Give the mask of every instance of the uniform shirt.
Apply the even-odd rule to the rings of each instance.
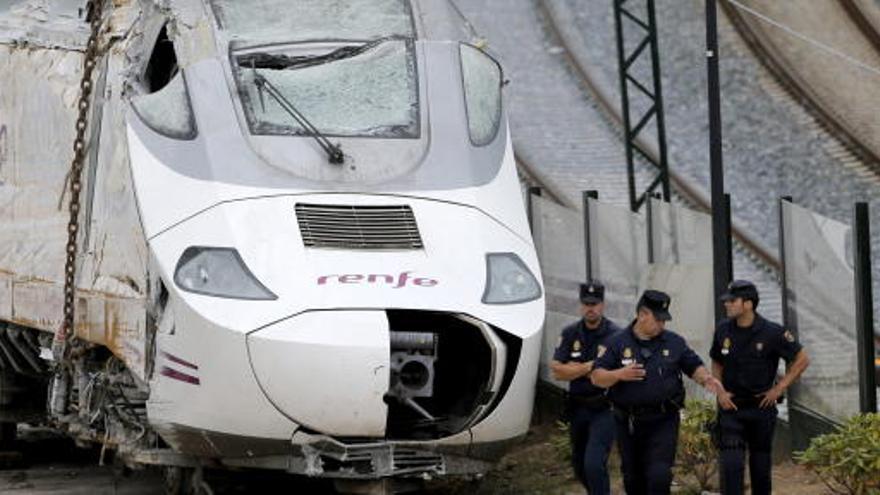
[[[587,329],[583,318],[563,329],[559,342],[554,353],[553,359],[561,363],[577,362],[582,363],[595,360],[597,355],[604,346],[608,338],[621,331],[619,327],[604,316],[598,328],[593,330]],[[605,393],[604,389],[594,386],[587,377],[579,377],[569,382],[569,390],[572,395],[590,397]]]
[[[690,377],[703,363],[699,356],[690,348],[682,337],[670,330],[664,330],[657,336],[648,340],[638,339],[631,325],[607,342],[607,351],[596,360],[595,367],[608,370],[619,369],[631,363],[641,363],[647,373],[641,381],[619,381],[609,389],[609,397],[615,405],[627,408],[637,406],[657,406],[673,399],[680,400],[685,394],[681,375],[682,371]]]
[[[768,390],[773,386],[780,358],[790,362],[802,348],[792,333],[756,314],[753,324],[750,328],[739,328],[733,319],[724,320],[716,329],[709,357],[723,366],[722,382],[726,390],[738,397],[750,397]]]

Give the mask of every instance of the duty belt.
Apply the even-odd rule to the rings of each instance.
[[[604,394],[599,394],[591,396],[570,395],[569,399],[573,405],[582,406],[592,409],[599,409],[608,407],[610,403]]]
[[[612,404],[614,414],[620,419],[626,421],[629,434],[633,436],[635,429],[634,421],[649,416],[676,412],[680,410],[681,406],[672,400],[668,400],[655,404],[639,405],[626,407],[616,404]]]
[[[736,396],[732,397],[732,401],[738,409],[759,408],[762,398],[763,397],[751,397],[747,396],[741,397]]]
[[[681,407],[672,401],[665,401],[655,404],[638,405],[632,406],[624,406],[617,404],[613,404],[614,411],[622,415],[637,417],[678,411]]]

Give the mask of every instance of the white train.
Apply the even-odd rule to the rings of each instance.
[[[62,321],[65,242],[69,236],[66,203],[84,48],[95,6],[84,0],[23,0],[0,3],[0,318],[0,420],[8,426],[44,417],[76,437],[103,443],[129,462],[172,466],[170,486],[197,466],[263,468],[338,479],[377,480],[484,472],[529,427],[545,309],[540,273],[523,206],[502,99],[503,76],[500,66],[468,33],[454,6],[442,0],[114,0],[103,7],[93,97],[87,110],[87,142],[82,179],[76,262],[75,331],[63,355],[49,349]]]

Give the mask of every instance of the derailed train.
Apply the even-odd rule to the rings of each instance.
[[[84,158],[76,255],[75,331],[64,354],[50,350],[62,320],[65,245],[70,233],[66,208],[83,53],[95,5],[84,0],[21,0],[0,4],[0,371],[0,417],[7,435],[16,422],[47,420],[79,439],[102,442],[128,462],[189,468],[202,465],[279,469],[306,475],[369,480],[482,472],[528,428],[539,356],[544,304],[539,267],[527,223],[502,102],[503,75],[499,64],[471,37],[453,4],[438,0],[114,0],[103,6]]]

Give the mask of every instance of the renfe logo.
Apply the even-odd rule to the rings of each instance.
[[[331,282],[346,284],[359,284],[363,283],[391,285],[395,289],[401,288],[408,284],[421,287],[434,287],[439,283],[436,279],[421,277],[413,278],[410,271],[405,271],[396,276],[384,274],[366,274],[321,275],[317,279],[317,285],[325,285]]]

